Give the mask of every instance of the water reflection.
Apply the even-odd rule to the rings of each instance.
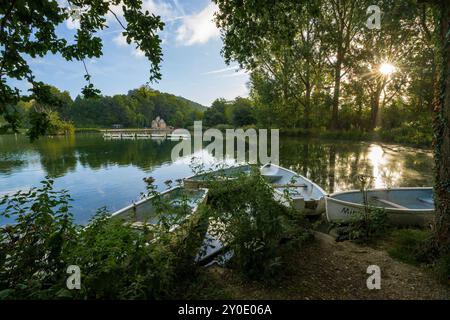
[[[23,136],[0,136],[0,194],[14,190],[25,189],[38,185],[40,180],[47,175],[55,178],[56,187],[68,189],[74,198],[73,207],[77,222],[86,223],[98,207],[107,205],[110,210],[116,210],[137,199],[139,195],[145,188],[142,178],[151,175],[155,177],[161,189],[165,180],[170,179],[174,180],[192,174],[189,165],[191,157],[182,158],[174,163],[171,162],[171,152],[177,141],[131,140],[105,140],[99,135],[78,135],[73,137],[44,138],[32,144]],[[358,188],[357,174],[373,175],[372,187],[417,186],[432,186],[432,160],[431,153],[422,150],[406,148],[390,145],[349,142],[310,140],[295,138],[283,138],[280,142],[280,161],[282,166],[288,167],[313,180],[329,192]],[[204,150],[194,155],[201,158],[210,166],[220,161],[212,155]],[[233,162],[233,154],[227,154],[227,163]]]
[[[293,139],[287,139],[282,141],[280,153],[281,164],[288,167],[308,177],[319,184],[330,193],[346,190],[359,188],[358,175],[373,176],[370,187],[374,188],[393,187],[431,186],[433,182],[432,173],[432,157],[431,153],[423,150],[382,144],[356,143],[329,141],[300,141]]]

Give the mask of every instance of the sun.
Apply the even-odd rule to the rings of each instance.
[[[384,75],[390,75],[396,71],[396,67],[393,65],[389,63],[382,63],[379,67],[379,72]]]

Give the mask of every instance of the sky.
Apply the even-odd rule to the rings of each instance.
[[[143,8],[162,17],[166,28],[159,34],[162,40],[163,60],[161,66],[162,80],[149,86],[155,89],[184,97],[207,106],[219,97],[231,100],[238,96],[248,96],[247,84],[250,78],[245,71],[239,70],[236,62],[226,65],[220,53],[223,44],[218,30],[212,20],[217,7],[209,0],[143,0]],[[99,33],[103,41],[103,57],[86,60],[88,70],[92,77],[91,82],[106,95],[121,94],[145,84],[149,78],[150,63],[133,44],[128,45],[121,34],[122,29],[111,13],[107,18],[108,27]],[[42,58],[28,59],[37,80],[53,85],[64,91],[69,91],[73,98],[80,94],[81,88],[85,85],[83,64],[77,61],[67,62],[58,55],[50,54]],[[71,38],[78,27],[76,21],[69,20],[57,27],[58,35]],[[29,84],[15,82],[11,83],[23,90],[29,89]],[[114,12],[124,21],[120,8],[114,8]],[[58,0],[64,4],[64,0]]]

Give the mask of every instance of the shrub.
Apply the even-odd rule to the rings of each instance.
[[[111,219],[103,208],[93,218],[87,227],[75,225],[70,210],[70,197],[66,191],[53,191],[53,180],[46,179],[38,189],[34,188],[27,192],[18,192],[11,196],[5,196],[0,203],[0,216],[15,218],[16,224],[0,227],[0,299],[56,299],[61,298],[84,299],[152,299],[169,298],[194,265],[193,261],[198,251],[204,230],[198,230],[200,224],[190,220],[171,233],[175,219],[165,219],[163,223],[150,226],[144,229],[134,229],[119,219]],[[81,290],[70,290],[66,289],[67,269],[68,265],[78,265],[81,271]],[[173,213],[165,204],[161,199],[161,206]]]
[[[338,234],[338,240],[352,240],[361,243],[369,243],[374,241],[385,235],[390,228],[391,227],[388,221],[387,215],[384,209],[369,206],[362,212],[357,212],[353,213],[350,221],[346,223],[334,223],[330,226],[336,227]]]
[[[0,215],[7,218],[11,216],[16,218],[16,224],[0,227],[0,298],[51,298],[64,283],[65,270],[62,269],[67,266],[64,260],[65,251],[75,242],[77,237],[76,228],[73,223],[73,218],[69,211],[70,196],[65,191],[53,192],[53,180],[48,179],[42,182],[42,187],[34,188],[27,192],[19,191],[11,196],[5,196],[0,202],[0,207],[4,207]]]
[[[211,223],[208,231],[226,243],[233,254],[230,265],[243,275],[251,279],[274,280],[285,262],[286,253],[292,248],[297,246],[310,237],[311,233],[309,232],[305,220],[297,216],[289,209],[273,199],[273,189],[260,174],[258,169],[247,175],[242,174],[233,179],[229,179],[211,183],[209,195],[210,217]]]
[[[439,281],[445,284],[450,284],[450,254],[445,254],[447,255],[443,255],[437,259],[434,263],[433,270],[437,277]]]
[[[349,222],[341,223],[332,223],[330,227],[336,227],[338,232],[338,240],[344,240],[348,239],[363,243],[369,243],[385,235],[391,226],[388,220],[387,214],[383,208],[375,207],[370,204],[368,198],[367,188],[370,184],[371,176],[359,175],[358,178],[361,186],[360,190],[362,194],[364,207],[362,211],[356,211],[351,214],[351,218]]]
[[[420,263],[418,256],[421,245],[430,237],[430,233],[428,230],[414,229],[399,229],[393,231],[390,236],[391,240],[390,239],[391,244],[387,250],[390,256],[403,262],[415,265],[419,265]]]

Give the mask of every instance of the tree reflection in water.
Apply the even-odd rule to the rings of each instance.
[[[31,145],[25,136],[0,136],[0,194],[14,190],[23,189],[38,185],[40,180],[47,175],[56,178],[55,186],[69,190],[74,198],[74,212],[83,216],[82,221],[87,221],[89,217],[99,207],[106,205],[113,209],[117,209],[128,204],[139,197],[139,193],[145,189],[141,181],[144,176],[154,176],[162,182],[168,179],[174,180],[190,174],[188,157],[185,161],[171,162],[171,152],[177,141],[133,140],[104,140],[101,135],[85,134],[68,137],[42,138]],[[310,178],[330,193],[343,190],[358,189],[357,174],[374,175],[371,187],[432,186],[432,155],[422,150],[383,144],[294,138],[282,138],[280,142],[280,164]],[[220,162],[210,154],[206,156],[210,162]]]

